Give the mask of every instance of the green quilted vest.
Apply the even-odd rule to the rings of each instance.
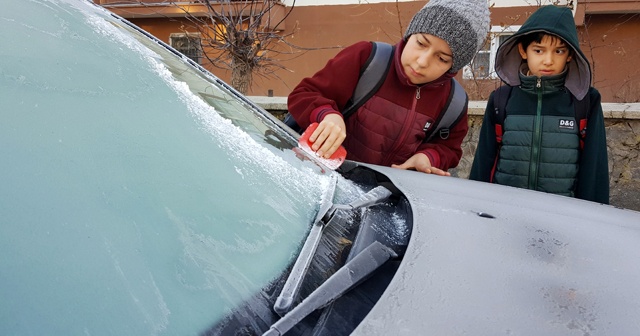
[[[505,119],[503,140],[495,175],[493,180],[499,184],[541,191],[573,197],[578,168],[579,154],[579,128],[574,117],[562,116],[539,116],[537,119],[535,115],[510,115]]]

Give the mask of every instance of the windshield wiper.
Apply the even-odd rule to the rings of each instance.
[[[354,210],[359,208],[372,206],[381,203],[391,196],[391,191],[383,186],[376,187],[347,205],[332,204],[337,178],[334,174],[330,186],[324,193],[322,203],[310,232],[274,306],[274,311],[283,317],[270,328],[265,335],[279,335],[287,331],[313,311],[328,304],[359,283],[388,260],[397,256],[394,250],[376,241],[365,248],[342,267],[306,298],[296,307],[292,308],[310,264],[320,241],[323,231],[330,222],[337,210]]]
[[[314,311],[329,304],[360,283],[364,280],[377,269],[389,260],[398,256],[394,250],[384,245],[378,241],[374,241],[362,251],[349,261],[307,297],[298,305],[279,320],[272,325],[269,330],[264,333],[263,336],[271,336],[282,335],[291,329],[299,322]]]
[[[325,192],[323,196],[321,205],[316,217],[315,221],[292,269],[285,283],[283,288],[274,305],[274,311],[282,316],[290,310],[298,293],[303,279],[308,269],[314,254],[320,241],[321,235],[326,225],[323,219],[325,215],[329,212],[331,208],[337,182],[336,174],[333,174],[329,187]]]

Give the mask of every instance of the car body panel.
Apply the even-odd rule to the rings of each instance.
[[[396,275],[380,300],[355,331],[354,335],[388,334],[399,335],[433,334],[438,335],[588,335],[631,335],[640,333],[640,281],[640,268],[636,265],[640,257],[640,213],[577,199],[480,182],[417,173],[409,174],[385,167],[369,166],[387,176],[407,197],[414,213],[413,232],[403,260]]]

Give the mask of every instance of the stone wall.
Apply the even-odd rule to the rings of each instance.
[[[613,103],[603,103],[607,133],[610,179],[610,203],[615,206],[640,211],[640,103],[621,104]],[[449,171],[454,175],[460,178],[468,178],[469,173],[476,147],[486,102],[471,101],[469,105],[469,120],[470,130],[463,144],[463,156],[458,167]],[[280,118],[286,114],[286,97],[248,97],[256,103]]]

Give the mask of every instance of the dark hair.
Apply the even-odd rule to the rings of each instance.
[[[570,44],[560,37],[554,34],[543,32],[532,32],[534,33],[524,34],[518,38],[518,43],[523,45],[522,46],[525,51],[529,45],[534,42],[541,43],[544,37],[548,36],[554,40],[558,40],[568,47],[569,51],[569,55],[573,55],[574,51]]]

